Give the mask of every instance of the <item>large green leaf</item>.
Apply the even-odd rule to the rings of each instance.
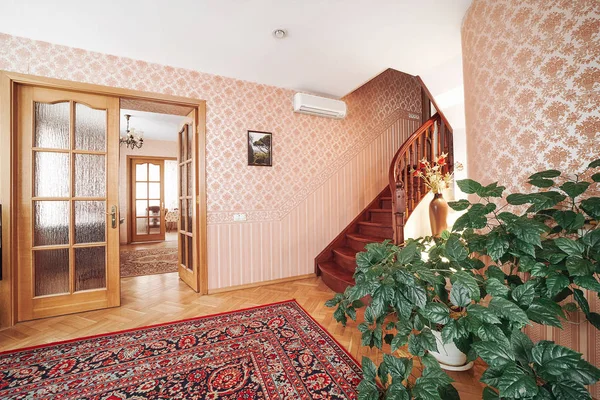
[[[556,222],[564,229],[568,231],[576,230],[582,227],[585,223],[585,219],[584,215],[570,210],[563,211],[556,211],[553,215]]]
[[[481,358],[492,367],[502,367],[511,362],[514,362],[514,356],[509,348],[498,343],[486,341],[481,341],[472,344],[472,347]]]
[[[486,291],[493,296],[507,297],[509,290],[507,286],[506,286],[496,278],[489,278],[486,283]]]
[[[408,373],[406,369],[407,365],[406,360],[408,359],[402,359],[386,353],[384,353],[383,358],[383,362],[386,366],[389,373],[391,375],[394,382],[404,380],[409,372]]]
[[[558,248],[570,256],[581,256],[585,249],[585,247],[580,243],[572,239],[566,238],[561,237],[554,240],[554,242]]]
[[[590,184],[591,183],[583,181],[581,182],[576,182],[568,181],[559,187],[570,197],[574,198],[582,194],[586,191]]]
[[[455,282],[452,286],[450,293],[450,301],[455,305],[461,307],[466,307],[471,303],[470,290],[460,282]]]
[[[485,272],[485,275],[490,278],[495,278],[502,282],[504,282],[505,278],[506,277],[504,273],[500,268],[495,265],[490,265]]]
[[[422,346],[427,350],[434,351],[438,352],[437,341],[431,330],[429,328],[425,328],[427,329],[422,330],[420,334],[417,335],[420,340]]]
[[[478,284],[474,277],[465,271],[458,271],[451,276],[451,284],[459,283],[465,287],[469,290],[470,297],[472,300],[479,301],[480,297],[480,292]]]
[[[410,396],[406,388],[400,383],[394,383],[388,387],[385,396],[385,400],[410,400]]]
[[[516,360],[524,364],[529,364],[532,358],[531,351],[534,345],[530,338],[526,334],[519,330],[514,330],[511,334],[510,341],[513,352],[515,356]]]
[[[498,186],[498,182],[495,182],[483,187],[477,191],[477,195],[478,195],[483,198],[492,197],[502,197],[502,193],[507,188],[503,186]]]
[[[528,307],[532,302],[535,296],[535,292],[534,285],[533,281],[529,281],[524,284],[519,286],[518,286],[512,291],[511,296],[520,306],[524,307]]]
[[[572,276],[587,276],[591,275],[594,271],[594,264],[587,259],[585,259],[580,256],[570,256],[567,258],[566,265],[567,269]]]
[[[469,207],[471,203],[468,200],[464,199],[459,199],[461,200],[448,202],[448,204],[453,210],[457,211],[461,211],[465,210]]]
[[[490,232],[487,239],[486,246],[487,254],[495,261],[499,260],[507,251],[509,249],[510,243],[508,236],[503,233],[495,230]]]
[[[411,242],[411,243],[407,245],[403,248],[397,253],[397,261],[401,264],[407,264],[414,260],[415,257],[420,254],[420,253],[415,242]]]
[[[360,383],[357,388],[358,392],[358,400],[379,400],[379,391],[375,383],[371,380],[363,379]]]
[[[452,261],[460,262],[466,259],[468,255],[466,248],[460,240],[457,235],[452,235],[447,241],[445,245],[446,254],[448,258]]]
[[[416,380],[415,385],[412,390],[412,394],[416,400],[442,400],[438,390],[440,385],[438,381],[434,378],[427,378],[421,377]]]
[[[526,312],[528,317],[533,321],[538,323],[563,328],[558,318],[562,311],[559,305],[552,301],[547,299],[542,298],[534,299],[534,300]]]
[[[366,380],[374,380],[377,374],[377,368],[376,366],[371,359],[365,356],[363,356],[361,365],[363,371],[363,375]]]
[[[591,290],[596,292],[600,292],[600,284],[594,277],[590,276],[577,276],[575,277],[574,278],[574,283],[579,286],[585,289]]]
[[[556,400],[591,400],[591,396],[584,386],[576,382],[567,380],[563,380],[552,383],[552,393],[556,398]]]
[[[409,353],[415,356],[423,356],[425,353],[425,349],[423,346],[419,337],[413,333],[411,333],[409,337],[408,344],[408,349]]]
[[[600,197],[591,197],[580,202],[581,208],[590,216],[596,220],[600,220]]]
[[[420,310],[421,315],[428,319],[430,322],[440,324],[445,324],[449,322],[450,318],[449,314],[450,312],[449,308],[443,304],[439,303],[432,303],[427,304],[424,308]]]
[[[594,182],[600,182],[600,173],[596,173],[592,175],[591,178]]]
[[[461,180],[457,180],[456,183],[462,192],[469,194],[475,194],[483,188],[481,184],[473,180],[469,179],[465,179]]]
[[[569,286],[570,283],[569,278],[562,274],[555,272],[551,272],[546,279],[546,285],[548,292],[548,297],[554,297],[565,288]]]
[[[509,347],[509,341],[502,330],[496,325],[491,324],[487,323],[482,323],[476,332],[478,337],[482,340],[487,341],[496,342],[504,345]]]
[[[489,387],[485,387],[482,394],[482,399],[485,400],[500,400],[499,394]]]
[[[529,319],[526,313],[517,305],[511,301],[500,297],[493,297],[489,304],[489,308],[494,311],[497,315],[501,316],[510,321],[516,322],[522,325],[525,325],[529,323]]]
[[[440,396],[443,400],[460,400],[460,397],[458,392],[450,383],[449,385],[443,386],[438,389]]]
[[[558,377],[564,374],[568,369],[575,368],[581,358],[582,355],[566,347],[555,344],[551,342],[543,341],[537,344],[532,350],[532,358],[536,365],[536,370],[541,374],[545,376],[554,376]]]
[[[442,340],[445,344],[450,343],[456,340],[462,339],[468,335],[468,333],[464,327],[462,322],[459,320],[450,320],[444,327],[441,332]]]
[[[499,368],[489,367],[483,372],[480,381],[494,387],[498,387],[500,378],[502,374],[504,367]]]
[[[574,289],[573,292],[573,296],[577,302],[582,311],[586,316],[589,315],[590,311],[589,303],[585,297],[584,292],[579,289]]]
[[[528,183],[534,186],[542,188],[548,188],[553,186],[554,185],[554,181],[549,179],[537,178],[536,179],[532,179],[528,181]]]
[[[600,159],[597,159],[593,161],[588,165],[589,170],[590,169],[600,167]]]
[[[425,291],[422,287],[418,286],[405,286],[405,290],[401,293],[413,304],[419,308],[424,308],[426,304],[427,300],[427,296]]]
[[[528,180],[544,178],[553,178],[557,177],[561,175],[560,171],[554,169],[550,169],[550,170],[541,171],[534,174],[529,177]]]
[[[504,370],[500,378],[499,383],[500,396],[504,398],[516,398],[514,399],[530,398],[534,396],[538,393],[538,387],[535,380],[524,372],[523,370],[518,368],[516,364],[512,363],[509,363]]]
[[[588,362],[584,360],[580,360],[575,368],[571,368],[566,371],[564,377],[565,379],[574,381],[584,385],[591,385],[597,383],[600,379],[600,369],[599,369]]]

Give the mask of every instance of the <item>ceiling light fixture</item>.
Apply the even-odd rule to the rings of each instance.
[[[126,147],[133,149],[137,148],[141,148],[143,145],[143,131],[136,132],[134,128],[130,128],[130,120],[131,114],[125,114],[125,116],[127,123],[126,135],[120,137],[120,145],[126,144]]]
[[[282,39],[286,37],[287,35],[287,31],[283,29],[277,29],[273,31],[273,36],[278,39]]]

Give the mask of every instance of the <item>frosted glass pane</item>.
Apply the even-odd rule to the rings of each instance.
[[[149,164],[149,181],[159,181],[161,180],[161,176],[160,165],[153,164]]]
[[[160,233],[161,217],[161,211],[159,201],[150,201],[149,208],[149,217],[150,215],[149,222],[150,232],[151,234]]]
[[[147,181],[148,179],[148,166],[147,162],[142,164],[136,164],[136,181]]]
[[[105,155],[79,154],[75,154],[75,195],[78,197],[106,197],[106,182],[105,159]]]
[[[192,200],[188,200],[190,199],[186,200],[187,222],[187,232],[192,232],[192,211],[193,213],[192,204]]]
[[[40,296],[70,292],[69,285],[69,249],[55,249],[53,250],[34,251],[34,266],[35,296]]]
[[[34,201],[34,246],[57,245],[69,244],[69,201]]]
[[[148,184],[146,183],[137,182],[136,185],[136,198],[139,199],[147,199],[148,197]]]
[[[69,173],[70,169],[69,157],[69,153],[39,152],[35,152],[34,157],[34,196],[39,197],[70,197],[70,177]]]
[[[190,196],[191,196],[193,192],[192,183],[193,183],[192,176],[192,164],[190,163],[188,164],[187,165],[187,175],[186,179],[187,187],[187,195]]]
[[[179,192],[182,197],[186,196],[186,174],[187,176],[186,169],[186,165],[188,164],[185,164],[180,167],[180,173],[179,175],[180,179]]]
[[[192,270],[193,268],[193,238],[191,237],[187,237],[187,260],[188,260],[186,265],[188,269]]]
[[[139,235],[143,235],[148,234],[148,219],[146,218],[137,218],[136,225],[136,234]]]
[[[106,222],[106,209],[104,201],[75,201],[75,243],[89,243],[104,242],[105,240]]]
[[[95,151],[106,151],[106,110],[97,110],[82,104],[77,103],[75,107],[75,149]]]
[[[75,290],[78,291],[102,288],[106,288],[106,264],[105,249],[104,245],[99,247],[79,248],[75,248]]]
[[[187,132],[187,158],[188,160],[192,158],[193,152],[193,148],[192,141],[193,135],[188,125]]]
[[[160,183],[149,183],[149,198],[152,199],[160,199]]]
[[[164,183],[164,200],[166,208],[170,210],[177,208],[177,193],[178,171],[178,165],[176,161],[170,160],[165,160]]]
[[[151,225],[149,231],[149,233],[153,235],[156,234],[160,234],[160,226],[155,226]]]
[[[69,134],[70,124],[70,107],[69,102],[65,102],[53,104],[49,104],[34,102],[35,126],[34,147],[61,149],[70,149],[70,138]]]
[[[148,208],[148,204],[147,200],[136,200],[136,216],[147,216],[148,211],[147,208]]]
[[[181,264],[185,266],[187,265],[186,250],[187,250],[186,239],[186,235],[182,234],[180,234],[179,248],[181,253]]]

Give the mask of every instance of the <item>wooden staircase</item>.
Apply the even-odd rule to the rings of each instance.
[[[387,186],[359,215],[316,259],[316,267],[324,282],[333,290],[337,292],[343,292],[347,286],[354,284],[353,274],[356,267],[356,254],[364,249],[365,245],[369,243],[382,242],[386,239],[393,240],[392,213],[392,200],[389,189]]]
[[[452,172],[453,155],[452,129],[443,114],[438,111],[428,119],[423,118],[423,124],[400,146],[391,163],[389,171],[389,184],[315,259],[315,270],[329,288],[337,292],[342,292],[349,286],[354,285],[353,275],[356,267],[356,254],[364,250],[365,246],[370,243],[381,242],[388,239],[399,245],[404,242],[404,227],[409,216],[428,192],[420,178],[413,177],[411,171],[424,158],[432,162],[443,153],[448,153],[448,163],[444,168],[444,172]],[[432,107],[439,109],[421,79],[417,77],[422,86],[423,116],[430,116]]]

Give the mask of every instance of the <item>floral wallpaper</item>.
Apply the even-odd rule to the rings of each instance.
[[[600,2],[596,0],[556,0],[552,1],[530,0],[474,0],[463,21],[462,34],[469,176],[484,183],[498,181],[512,191],[527,190],[526,178],[534,172],[552,168],[573,173],[581,172],[591,160],[600,157]],[[552,340],[580,351],[593,365],[600,365],[600,334],[586,322],[579,324],[565,324],[565,330],[532,325],[525,330],[535,340]],[[593,292],[587,294],[594,311],[600,311],[600,302]],[[600,397],[600,384],[591,388],[593,396]]]
[[[155,64],[17,37],[0,33],[0,69],[48,77],[203,99],[207,101],[207,191],[208,223],[231,222],[235,212],[246,212],[249,221],[279,220],[309,193],[335,171],[330,167],[346,162],[362,148],[375,128],[398,109],[414,114],[419,120],[421,107],[420,88],[414,77],[394,70],[384,71],[381,75],[344,97],[348,107],[348,117],[342,121],[293,113],[292,106],[294,91],[200,72]],[[268,131],[273,133],[273,168],[248,167],[247,163],[246,130]]]

